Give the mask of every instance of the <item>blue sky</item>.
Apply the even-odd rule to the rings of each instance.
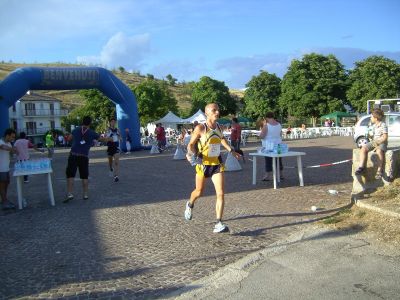
[[[63,62],[101,65],[110,69],[121,66],[130,71],[138,71],[142,74],[152,74],[160,79],[170,74],[180,81],[196,81],[205,75],[224,82],[231,88],[244,88],[246,83],[261,70],[283,77],[292,59],[298,59],[310,52],[335,55],[349,69],[354,67],[354,62],[362,60],[371,55],[383,55],[400,63],[400,0],[394,0],[247,0],[186,0],[139,0],[0,0],[0,60],[27,63]]]

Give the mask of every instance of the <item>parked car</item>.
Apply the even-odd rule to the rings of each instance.
[[[385,118],[384,122],[388,125],[388,147],[400,147],[400,112],[385,112]],[[370,124],[370,114],[362,117],[358,121],[355,126],[354,135],[354,141],[360,149],[361,146],[369,141],[367,136],[368,128]]]

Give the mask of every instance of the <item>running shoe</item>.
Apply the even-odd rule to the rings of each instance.
[[[67,203],[72,200],[73,200],[74,196],[72,194],[68,194],[66,198],[63,202],[63,203]]]
[[[213,232],[216,233],[226,232],[230,230],[229,229],[226,225],[221,222],[217,222],[215,226]]]
[[[383,175],[383,172],[381,171],[377,171],[376,176],[375,174],[375,179],[379,180],[382,179]]]
[[[86,195],[84,195],[83,198],[83,200],[88,200],[90,198]]]
[[[115,176],[114,178],[114,182],[118,182],[119,180],[118,176]]]
[[[185,212],[184,215],[186,220],[191,220],[192,218],[192,208],[189,207],[189,201],[187,201],[186,206]]]

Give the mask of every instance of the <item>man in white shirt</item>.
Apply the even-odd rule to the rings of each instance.
[[[15,205],[9,201],[8,202],[7,195],[7,191],[10,180],[10,153],[14,153],[18,154],[18,151],[13,147],[11,143],[15,140],[16,133],[14,129],[5,129],[4,135],[2,139],[0,139],[0,193],[2,204],[2,209],[4,210],[11,209],[15,209]]]

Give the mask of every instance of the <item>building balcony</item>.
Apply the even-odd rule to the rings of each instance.
[[[58,127],[53,128],[47,127],[44,127],[40,128],[23,128],[16,130],[19,132],[17,133],[24,132],[25,132],[27,136],[35,136],[42,135],[46,134],[49,130],[57,130],[64,131],[64,128]]]
[[[59,117],[67,116],[68,114],[68,110],[64,109],[57,109],[53,110],[47,109],[33,109],[31,110],[24,110],[22,111],[22,115],[25,117],[46,117],[50,116]]]

